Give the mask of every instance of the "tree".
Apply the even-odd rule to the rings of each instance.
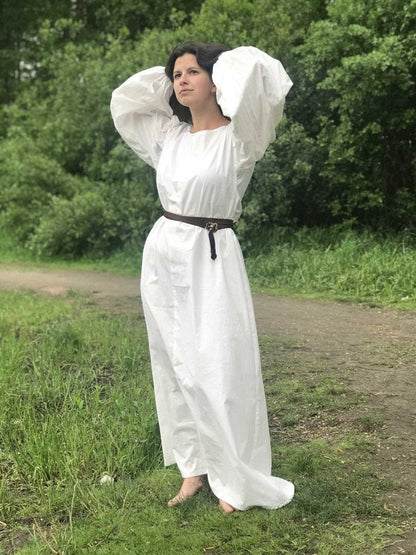
[[[45,0],[41,2],[34,0],[16,0],[9,2],[2,0],[0,4],[0,103],[9,102],[13,100],[23,80],[33,77],[33,68],[37,68],[43,53],[39,48],[38,31],[46,20],[52,28],[59,25],[59,21],[65,19],[80,23],[82,32],[77,34],[78,42],[101,41],[103,35],[113,34],[117,35],[122,28],[128,29],[130,36],[135,38],[146,29],[158,27],[168,28],[176,25],[178,21],[177,13],[180,9],[180,22],[189,21],[193,12],[200,7],[202,0],[182,0],[179,4],[178,0],[119,0],[115,2],[111,0]],[[70,29],[64,29],[61,25],[60,45],[72,40]]]
[[[416,224],[415,195],[415,128],[416,0],[240,0],[170,1],[86,0],[35,3],[16,0],[15,5],[0,5],[11,26],[0,23],[2,54],[0,68],[6,69],[0,91],[6,101],[1,112],[3,138],[0,142],[0,216],[20,237],[41,252],[81,255],[88,251],[106,253],[130,241],[142,242],[147,229],[159,212],[151,170],[145,168],[116,134],[109,113],[110,92],[132,73],[149,66],[164,64],[173,47],[187,39],[223,42],[229,49],[247,43],[261,48],[282,61],[295,84],[287,97],[285,116],[266,155],[256,169],[244,203],[246,208],[237,228],[245,249],[254,246],[252,236],[272,236],[276,226],[348,224],[399,228]],[[92,221],[101,226],[102,234],[91,231]]]
[[[372,2],[357,0],[347,3],[342,0],[334,0],[328,7],[328,19],[312,24],[304,44],[299,47],[300,73],[303,78],[293,111],[311,138],[315,140],[322,151],[322,164],[315,190],[316,196],[326,198],[327,213],[321,215],[329,221],[341,221],[346,219],[375,227],[382,225],[397,228],[414,225],[416,221],[414,206],[408,206],[415,193],[415,131],[416,127],[415,74],[416,40],[413,31],[416,21],[416,3],[403,0],[380,0]]]

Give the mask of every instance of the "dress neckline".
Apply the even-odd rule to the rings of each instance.
[[[191,132],[192,127],[190,126],[189,125],[188,133],[191,135],[197,135],[201,133],[207,133],[219,130],[220,129],[228,127],[231,122],[228,123],[212,129],[204,129],[199,131],[193,132]]]

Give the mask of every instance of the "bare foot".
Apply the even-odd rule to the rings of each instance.
[[[223,510],[228,514],[230,514],[236,511],[236,509],[226,502],[220,499],[219,502],[220,505]]]
[[[168,501],[168,506],[171,507],[179,504],[183,502],[193,496],[201,490],[204,486],[204,482],[201,475],[193,477],[185,478],[179,492],[175,497]]]

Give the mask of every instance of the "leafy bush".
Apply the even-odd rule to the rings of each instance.
[[[52,198],[58,195],[63,199],[68,199],[78,190],[83,189],[85,180],[65,172],[57,161],[39,151],[33,141],[24,135],[20,134],[0,143],[0,163],[2,170],[0,174],[0,210],[3,225],[22,241],[26,241],[37,225],[46,208],[50,205]]]
[[[42,219],[35,232],[30,242],[31,247],[39,254],[51,256],[56,255],[75,257],[79,256],[86,252],[92,252],[96,254],[103,254],[115,239],[113,230],[116,226],[115,217],[111,207],[107,205],[100,193],[91,191],[75,195],[71,200],[60,197],[53,197],[50,209]]]
[[[78,193],[71,199],[57,197],[53,198],[49,209],[44,212],[30,242],[30,247],[38,254],[45,256],[63,256],[69,258],[76,258],[87,254],[97,256],[107,255],[129,243],[142,245],[149,228],[162,211],[157,200],[153,171],[138,159],[128,148],[120,142],[109,155],[109,159],[102,169],[106,182],[90,184],[88,190]]]
[[[69,258],[76,258],[87,254],[98,257],[110,254],[127,243],[143,244],[146,229],[150,226],[153,210],[150,202],[145,199],[136,203],[131,197],[118,204],[113,204],[104,185],[96,190],[84,192],[76,195],[71,200],[58,197],[54,197],[49,211],[43,216],[30,241],[30,247],[38,254],[45,256],[61,256]],[[130,192],[134,198],[134,193]]]

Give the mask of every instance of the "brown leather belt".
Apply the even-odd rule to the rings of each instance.
[[[229,219],[210,218],[185,216],[165,211],[163,216],[169,219],[197,226],[207,229],[210,243],[211,257],[214,261],[217,257],[215,245],[214,233],[220,229],[233,228],[233,221]]]

